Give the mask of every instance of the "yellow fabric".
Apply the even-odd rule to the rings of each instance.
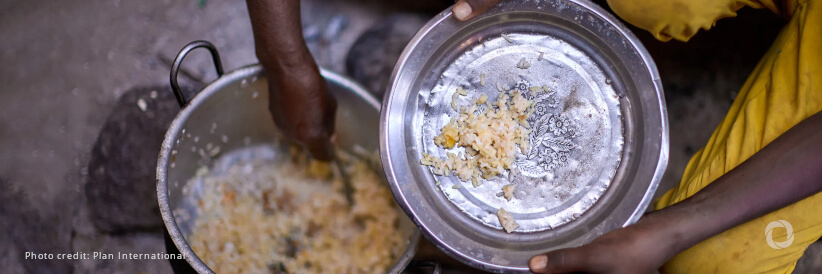
[[[659,209],[686,199],[741,163],[800,121],[822,110],[822,0],[764,1],[704,0],[609,0],[612,9],[627,21],[649,31],[664,42],[673,38],[685,42],[701,28],[706,30],[713,26],[718,19],[735,16],[735,12],[742,7],[767,8],[785,17],[788,21],[774,43],[744,84],[725,118],[712,135],[705,147],[692,157],[679,185],[664,195],[654,206]],[[822,192],[796,203],[738,226],[706,240],[672,258],[661,270],[665,273],[790,273],[808,246],[822,236]],[[765,228],[771,221],[786,220],[793,226],[795,240],[788,248],[776,250],[770,247],[765,240]],[[773,235],[775,241],[786,241],[785,228],[776,228]]]
[[[633,25],[649,31],[659,40],[668,41],[672,38],[682,41],[688,41],[700,29],[709,30],[719,19],[736,16],[736,11],[745,6],[756,8],[767,8],[780,15],[780,6],[771,1],[737,0],[608,0],[609,5],[615,13]]]

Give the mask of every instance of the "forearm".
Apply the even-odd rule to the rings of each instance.
[[[817,113],[790,129],[747,160],[706,187],[690,198],[659,211],[652,213],[641,221],[642,225],[657,226],[662,232],[662,237],[668,239],[671,244],[669,247],[670,257],[710,237],[738,225],[801,200],[822,191],[822,113]]]
[[[270,70],[285,70],[289,68],[316,67],[303,39],[300,18],[300,0],[246,0],[252,26],[257,56],[263,66]]]

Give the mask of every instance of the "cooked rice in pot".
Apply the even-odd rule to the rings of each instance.
[[[303,155],[277,163],[247,162],[233,165],[225,172],[218,175],[202,170],[198,172],[203,194],[192,234],[188,240],[193,250],[216,273],[385,273],[403,253],[407,242],[398,229],[398,217],[393,198],[383,179],[361,162],[356,162],[347,166],[353,184],[355,205],[350,210],[341,191],[342,183],[326,165],[309,162]]]

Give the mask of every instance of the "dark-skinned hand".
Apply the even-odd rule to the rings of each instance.
[[[321,76],[317,67],[311,59],[307,59],[305,64],[286,68],[272,68],[266,67],[269,81],[269,108],[275,123],[287,138],[307,148],[315,159],[327,161],[332,159],[331,151],[332,147],[331,138],[334,132],[334,126],[337,103],[335,99],[327,90],[325,81]]]
[[[337,107],[336,99],[327,91],[326,84],[303,39],[300,17],[300,0],[246,0],[254,34],[256,53],[258,58],[265,69],[269,83],[269,109],[275,123],[287,138],[307,148],[314,158],[327,161],[332,159],[332,149],[331,138],[334,132],[335,115]]]
[[[653,224],[642,222],[607,233],[588,244],[578,247],[558,250],[535,256],[529,262],[529,269],[535,273],[571,273],[575,272],[594,273],[651,273],[663,265],[673,253],[658,229],[653,228]]]

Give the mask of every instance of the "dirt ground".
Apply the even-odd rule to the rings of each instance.
[[[167,87],[170,61],[181,47],[190,41],[202,39],[213,42],[220,51],[225,69],[230,70],[256,62],[248,14],[243,1],[99,0],[27,0],[0,1],[0,61],[0,166],[0,234],[10,236],[0,238],[0,264],[6,273],[166,273],[171,271],[167,261],[157,260],[25,260],[25,252],[67,253],[96,251],[154,253],[165,251],[162,233],[151,229],[107,234],[89,222],[89,204],[84,190],[90,172],[87,167],[96,138],[118,98],[135,87]],[[738,18],[721,20],[715,30],[697,35],[690,43],[659,43],[643,31],[635,30],[657,62],[665,88],[671,131],[670,163],[660,189],[665,191],[677,183],[690,156],[700,149],[724,115],[740,86],[780,28],[781,20],[765,11],[743,10]],[[304,0],[304,28],[311,50],[322,66],[346,74],[345,56],[354,41],[367,29],[397,9],[379,1]],[[196,52],[186,60],[185,68],[195,77],[208,82],[215,77],[210,59],[204,53]],[[822,247],[817,243],[810,247],[795,273],[817,273],[822,271]],[[196,86],[197,82],[183,79],[185,83]],[[154,185],[153,181],[136,183]]]

